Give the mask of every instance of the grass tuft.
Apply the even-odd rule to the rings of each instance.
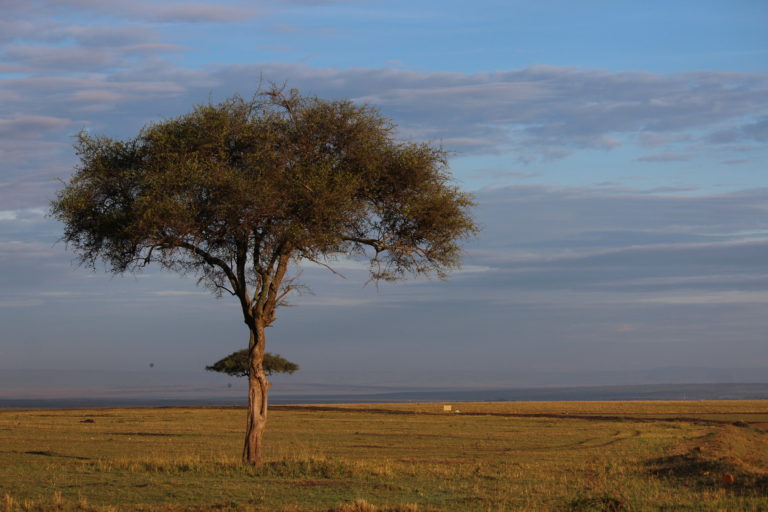
[[[579,496],[567,502],[566,507],[563,512],[623,512],[627,510],[623,499],[609,495],[601,496]]]
[[[419,506],[416,504],[402,504],[391,507],[387,507],[381,508],[369,503],[363,499],[356,499],[353,503],[343,504],[335,508],[329,509],[329,512],[419,512]]]

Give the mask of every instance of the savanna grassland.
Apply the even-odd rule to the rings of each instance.
[[[768,444],[763,427],[768,426],[768,401],[736,401],[732,402],[591,402],[453,403],[461,412],[442,412],[442,404],[393,404],[326,406],[273,406],[270,411],[265,464],[256,470],[239,463],[245,417],[242,408],[172,408],[0,411],[0,511],[35,510],[90,511],[330,511],[337,512],[516,511],[768,510]]]

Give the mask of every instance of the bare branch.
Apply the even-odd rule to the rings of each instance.
[[[346,280],[346,276],[342,274],[338,271],[329,265],[307,254],[302,253],[302,258],[307,260],[320,266],[324,268],[333,274]]]
[[[235,292],[225,286],[217,284],[215,284],[215,288],[220,289],[229,293],[230,295],[235,296],[236,296]]]
[[[302,272],[300,270],[296,275],[288,279],[284,279],[282,287],[282,292],[278,294],[276,301],[278,306],[289,306],[291,305],[284,300],[290,293],[295,292],[299,295],[306,293],[313,294],[312,290],[307,285],[295,284]]]
[[[343,240],[370,246],[375,250],[377,254],[387,251],[392,252],[398,251],[403,253],[416,254],[429,259],[429,252],[423,248],[417,245],[395,244],[385,244],[386,240],[390,239],[393,235],[390,235],[382,239],[371,239],[355,237],[342,237]]]
[[[280,87],[274,84],[273,84],[271,89],[263,93],[270,98],[273,104],[283,107],[290,117],[296,127],[297,123],[297,120],[291,100],[282,92],[285,90],[286,84]]]
[[[149,248],[147,253],[143,259],[143,262],[138,264],[140,267],[144,267],[148,265],[151,261],[152,254],[154,250],[155,249],[159,247],[160,246],[154,245]]]

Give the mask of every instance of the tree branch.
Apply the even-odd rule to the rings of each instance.
[[[235,296],[236,296],[236,293],[230,289],[225,286],[217,284],[214,284],[217,289],[220,289],[225,291],[229,293],[230,295]]]
[[[382,239],[371,239],[356,237],[342,237],[342,240],[367,245],[375,249],[377,253],[388,251],[400,251],[406,253],[414,253],[429,258],[429,252],[420,247],[416,246],[393,244],[387,244],[384,242],[393,236],[390,235]]]
[[[252,300],[256,304],[253,306],[263,313],[263,308],[267,303],[269,296],[269,291],[273,282],[273,270],[276,263],[283,253],[289,254],[289,251],[286,251],[285,246],[285,242],[281,242],[273,252],[267,265],[266,268],[261,267],[258,273],[261,278],[260,286],[254,291],[254,295]]]
[[[307,260],[320,266],[324,268],[333,274],[342,278],[346,280],[346,276],[342,274],[329,265],[314,258],[302,252],[302,258]]]
[[[268,324],[274,321],[274,315],[278,302],[278,298],[280,294],[280,285],[286,273],[291,254],[287,252],[280,255],[278,265],[269,287],[268,296],[264,313],[265,312],[268,318]]]
[[[239,286],[237,278],[227,263],[219,258],[212,255],[200,248],[187,242],[176,242],[174,245],[188,250],[199,256],[207,263],[212,266],[217,266],[226,274],[234,288],[239,288]]]
[[[247,262],[248,245],[247,236],[244,243],[242,239],[235,242],[236,246],[235,262],[237,275],[237,279],[240,284],[240,290],[243,296],[247,297],[248,292],[245,274],[245,269]]]

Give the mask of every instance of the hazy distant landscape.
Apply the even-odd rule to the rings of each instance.
[[[768,400],[768,384],[742,383],[719,384],[657,385],[510,389],[484,389],[451,391],[430,389],[420,390],[394,391],[385,389],[351,392],[347,393],[277,394],[270,401],[275,404],[319,404],[416,402],[541,401],[632,401],[655,400],[661,401],[674,400]],[[0,409],[88,408],[190,406],[243,405],[245,399],[241,396],[198,398],[154,398],[148,395],[132,397],[94,398],[85,397],[8,399],[0,397]]]
[[[640,372],[584,372],[489,374],[454,373],[451,385],[439,375],[434,375],[430,386],[427,378],[397,385],[376,383],[377,379],[386,380],[386,375],[370,374],[359,378],[353,373],[341,376],[320,375],[311,369],[306,372],[317,377],[317,382],[310,381],[300,373],[293,376],[276,376],[271,397],[274,403],[343,403],[431,401],[627,400],[752,400],[768,399],[768,368],[661,368]],[[245,380],[207,372],[127,372],[24,370],[7,369],[0,372],[0,408],[149,406],[164,405],[239,405],[244,402]]]

